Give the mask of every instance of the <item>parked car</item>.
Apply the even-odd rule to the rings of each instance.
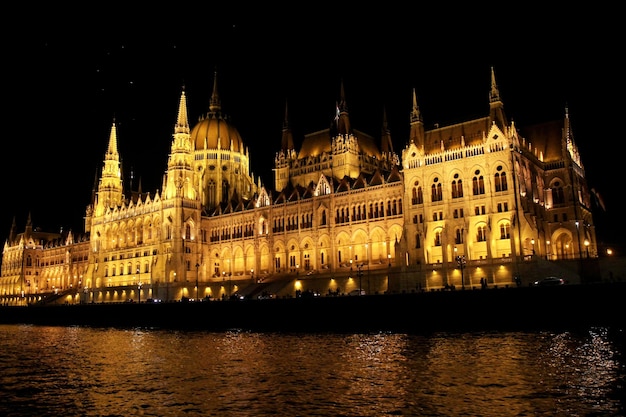
[[[561,278],[553,276],[549,276],[536,281],[534,283],[535,286],[555,286],[567,284],[565,280]]]
[[[361,296],[366,295],[366,293],[364,289],[354,289],[347,294],[350,296]]]

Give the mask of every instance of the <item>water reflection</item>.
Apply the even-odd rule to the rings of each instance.
[[[623,410],[625,364],[622,343],[604,329],[590,329],[588,333],[439,333],[428,336],[384,333],[372,334],[289,334],[230,331],[221,333],[168,331],[144,329],[101,329],[77,327],[42,327],[23,325],[0,325],[0,414],[5,415],[148,415],[293,416],[297,415],[346,416],[424,415],[437,416],[462,415],[500,416],[505,415],[619,415]]]

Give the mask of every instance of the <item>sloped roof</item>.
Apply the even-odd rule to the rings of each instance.
[[[330,129],[326,129],[306,135],[304,139],[298,155],[298,159],[309,157],[316,157],[324,153],[331,153],[331,134]],[[353,133],[358,140],[361,151],[365,154],[378,157],[381,157],[381,153],[372,137],[358,130],[354,130]]]
[[[426,153],[435,153],[441,151],[441,144],[443,140],[444,149],[448,150],[462,147],[462,137],[466,146],[482,143],[483,138],[488,131],[489,118],[485,117],[443,127],[425,131],[424,149]]]
[[[543,153],[543,162],[549,162],[558,161],[563,159],[562,150],[562,134],[564,127],[564,120],[556,120],[552,121],[520,128],[520,132],[527,144],[531,145],[531,149],[536,149],[538,153]]]

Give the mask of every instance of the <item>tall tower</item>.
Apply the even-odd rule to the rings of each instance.
[[[105,157],[101,176],[96,196],[96,200],[94,203],[96,216],[101,216],[109,209],[121,206],[124,200],[122,180],[121,176],[120,161],[117,146],[117,131],[115,122],[113,122],[110,134],[109,142]]]
[[[165,231],[165,239],[163,243],[163,252],[169,256],[161,261],[167,265],[157,265],[164,268],[167,282],[182,280],[189,280],[188,272],[193,269],[189,266],[197,263],[198,259],[195,255],[191,258],[187,258],[186,254],[196,254],[200,251],[195,238],[200,226],[200,204],[198,198],[198,185],[194,179],[193,160],[193,146],[190,135],[190,128],[187,113],[186,95],[184,89],[180,97],[177,120],[174,131],[167,171],[164,181],[163,202],[164,200],[163,219]]]

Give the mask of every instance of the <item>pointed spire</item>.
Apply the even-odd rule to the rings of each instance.
[[[410,114],[410,119],[411,123],[418,122],[423,122],[422,116],[417,102],[416,90],[413,87],[412,96],[412,102],[413,100],[411,115]]]
[[[383,117],[381,137],[381,150],[383,154],[389,154],[393,153],[393,146],[390,131],[388,127],[388,122],[387,118],[386,107],[383,107]]]
[[[13,216],[12,223],[9,234],[8,242],[13,242],[17,233],[17,227],[16,220],[15,216]]]
[[[352,133],[352,131],[348,114],[348,110],[345,96],[345,92],[343,80],[341,80],[340,91],[340,100],[336,107],[336,113],[335,118],[338,135],[347,135]]]
[[[347,106],[345,93],[345,89],[343,79],[341,80],[340,89],[340,99],[339,108],[341,112],[346,112],[348,111]]]
[[[175,128],[175,133],[183,133],[190,134],[190,129],[188,119],[186,98],[184,85],[183,87],[179,103],[178,115],[177,122]]]
[[[293,136],[292,132],[289,126],[288,113],[288,105],[286,101],[285,108],[285,116],[283,124],[282,136],[281,145],[281,150],[285,151],[285,154],[287,155],[290,153],[287,151],[294,149],[294,145]]]
[[[289,125],[288,108],[288,102],[286,99],[285,106],[285,111],[283,125],[283,130],[289,129]]]
[[[115,119],[114,119],[112,124],[108,146],[107,151],[107,159],[109,159],[109,157],[113,157],[117,159],[118,156],[117,139],[116,124]]]
[[[33,227],[32,223],[31,212],[29,211],[26,223],[25,230],[25,235],[27,239],[32,235]]]
[[[104,164],[98,189],[98,203],[107,208],[118,206],[122,203],[123,197],[122,174],[120,160],[117,147],[117,136],[116,123],[114,119],[112,124],[107,151],[105,155]]]
[[[491,129],[491,125],[495,124],[502,132],[506,132],[506,129],[508,125],[507,119],[504,113],[503,104],[501,100],[499,91],[497,85],[495,76],[495,72],[493,67],[491,67],[491,86],[489,94],[489,105],[490,107],[489,124],[486,129]]]
[[[210,101],[210,105],[209,108],[211,112],[220,112],[221,110],[221,102],[218,91],[217,86],[217,71],[215,71],[214,76],[213,90]]]
[[[414,143],[419,149],[423,150],[424,148],[425,135],[424,130],[424,125],[421,113],[418,104],[416,92],[415,88],[413,88],[412,95],[412,110],[410,116],[410,132],[409,137],[410,143]]]
[[[580,156],[579,151],[574,141],[573,134],[571,128],[571,124],[569,116],[569,109],[566,104],[565,110],[563,135],[564,135],[564,145],[572,161],[574,161],[578,166],[582,168],[582,165]]]
[[[500,94],[497,86],[494,69],[492,65],[491,70],[491,89],[489,94],[490,102],[491,103],[493,103],[497,101],[500,101]]]

